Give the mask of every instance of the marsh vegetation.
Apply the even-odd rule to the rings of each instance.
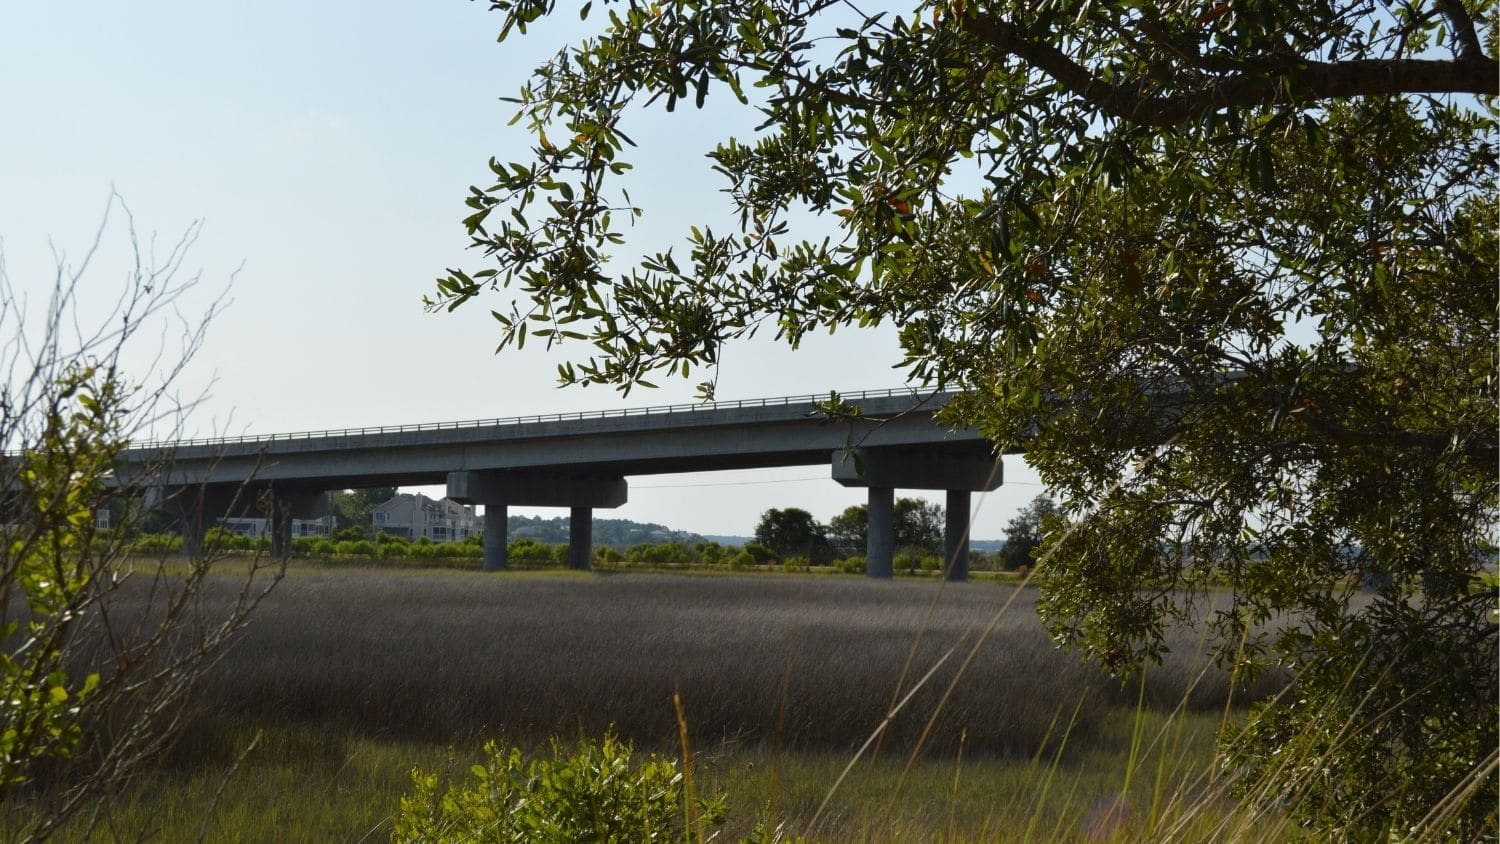
[[[725,791],[733,835],[766,818],[821,839],[1046,839],[1059,830],[1075,832],[1124,791],[1145,812],[1157,791],[1205,772],[1225,709],[1273,691],[1274,680],[1232,694],[1229,678],[1204,664],[1205,644],[1192,629],[1177,630],[1172,655],[1141,684],[1122,684],[1052,645],[1035,613],[1033,589],[996,583],[888,582],[808,576],[514,573],[499,576],[454,570],[337,567],[294,562],[237,643],[200,686],[189,723],[156,772],[134,784],[100,813],[118,837],[175,840],[202,832],[215,840],[385,839],[413,767],[462,776],[487,737],[530,750],[612,732],[643,750],[675,755],[680,748],[673,693],[682,699],[704,788]],[[921,685],[829,802],[815,832],[807,827],[840,775],[897,700]],[[205,585],[204,612],[231,597],[233,558]],[[1169,763],[1173,773],[1130,777],[1149,758]],[[124,591],[115,612],[130,612],[131,593]],[[974,657],[955,684],[958,667],[972,650]]]

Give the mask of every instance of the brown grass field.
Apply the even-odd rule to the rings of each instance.
[[[883,720],[895,696],[950,654],[890,726],[876,764],[846,789],[888,792],[931,719],[932,729],[909,789],[971,794],[962,816],[975,816],[948,840],[988,839],[998,796],[985,794],[985,765],[1013,771],[1062,744],[1061,763],[1082,775],[1119,779],[1119,772],[1089,772],[1098,759],[1130,753],[1132,715],[1160,719],[1179,704],[1205,728],[1193,747],[1203,758],[1230,693],[1226,676],[1203,667],[1207,644],[1191,629],[1174,633],[1172,657],[1149,673],[1142,707],[1139,686],[1110,679],[1050,642],[1036,614],[1034,589],[997,583],[873,582],[855,576],[508,573],[294,564],[195,696],[189,727],[152,775],[152,806],[167,780],[193,793],[209,787],[192,779],[205,770],[226,778],[250,739],[260,731],[259,774],[235,773],[227,791],[298,787],[296,766],[311,766],[330,781],[363,776],[375,808],[353,809],[346,837],[357,840],[393,811],[411,765],[456,765],[459,772],[484,736],[527,747],[614,731],[642,748],[675,755],[679,742],[671,695],[681,694],[693,740],[715,781],[736,792],[751,813],[767,802],[791,820],[805,819],[847,761]],[[240,795],[214,804],[228,818],[209,827],[211,840],[276,840],[298,827],[295,808],[268,809]],[[868,840],[927,838],[927,821],[869,820],[855,807],[838,837]],[[935,719],[933,710],[975,641],[1016,589],[1020,590]],[[204,618],[241,586],[231,559],[205,589]],[[130,827],[119,837],[173,839],[170,826],[153,833]],[[956,804],[936,812],[937,823],[959,823]],[[1268,688],[1236,691],[1236,702],[1266,693]],[[115,611],[127,613],[134,598],[126,589]],[[154,808],[151,824],[183,808]],[[746,772],[771,765],[770,779]],[[390,756],[378,772],[361,767]],[[182,798],[201,811],[203,796]]]
[[[672,746],[678,736],[671,694],[680,693],[698,741],[768,741],[798,748],[852,751],[881,723],[905,668],[907,687],[950,648],[956,651],[894,722],[887,747],[906,748],[916,739],[963,656],[1015,586],[907,581],[873,582],[857,577],[614,575],[499,576],[373,570],[295,573],[277,587],[201,693],[200,707],[236,721],[332,725],[371,735],[453,741],[484,732],[524,737],[601,733],[608,728],[645,746]],[[963,730],[969,753],[1031,756],[1058,712],[1069,713],[1082,700],[1073,737],[1086,740],[1118,705],[1134,706],[1137,690],[1110,679],[1050,643],[1034,610],[1034,590],[1024,587],[962,679],[933,730],[934,750],[954,749]],[[1173,658],[1150,677],[1150,703],[1175,706],[1201,671],[1204,645],[1191,630],[1178,633]],[[1228,679],[1213,671],[1200,680],[1188,699],[1195,709],[1223,709]]]

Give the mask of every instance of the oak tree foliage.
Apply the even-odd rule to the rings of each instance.
[[[1044,494],[1036,497],[1024,507],[1007,523],[1004,545],[1000,553],[1001,564],[1005,569],[1014,570],[1034,564],[1033,552],[1042,542],[1047,518],[1057,513],[1056,503]]]
[[[1493,0],[1247,0],[920,2],[899,14],[835,0],[731,0],[560,4],[552,0],[495,0],[504,41],[547,14],[582,14],[598,31],[538,68],[514,99],[535,143],[520,162],[492,161],[489,182],[471,191],[466,225],[486,264],[442,277],[429,305],[450,310],[503,285],[514,297],[495,311],[504,348],[537,336],[578,351],[559,372],[565,382],[639,386],[657,374],[707,368],[706,396],[722,345],[766,325],[794,345],[809,331],[882,323],[897,325],[910,378],[963,394],[945,412],[1004,445],[1022,447],[1075,526],[1046,546],[1044,611],[1056,637],[1123,672],[1159,656],[1167,624],[1205,617],[1216,626],[1225,659],[1247,672],[1277,661],[1297,672],[1298,693],[1268,707],[1230,747],[1237,769],[1255,772],[1311,823],[1342,831],[1454,827],[1465,837],[1495,828],[1496,656],[1495,594],[1477,584],[1497,506],[1495,94],[1500,85]],[[686,109],[731,96],[763,118],[758,130],[707,150],[739,221],[732,232],[692,227],[685,255],[664,246],[622,270],[611,265],[637,208],[624,187],[640,109]],[[836,238],[799,238],[788,218],[805,213],[837,216]],[[1213,606],[1189,599],[1211,581],[1231,587],[1229,601]]]
[[[762,515],[754,531],[754,541],[773,552],[781,558],[800,557],[815,564],[823,564],[832,559],[833,549],[827,535],[827,528],[816,520],[808,511],[798,508],[769,508]]]

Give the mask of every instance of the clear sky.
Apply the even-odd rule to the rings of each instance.
[[[181,311],[189,322],[227,288],[228,303],[181,382],[185,394],[207,393],[187,426],[196,433],[253,433],[463,419],[688,402],[699,376],[622,397],[608,389],[556,387],[557,356],[537,347],[495,356],[494,297],[449,314],[424,314],[419,301],[446,267],[482,268],[460,224],[469,185],[484,182],[488,158],[525,159],[526,137],[505,125],[513,110],[497,98],[514,94],[535,64],[584,32],[574,16],[536,29],[524,40],[495,43],[500,18],[482,3],[447,0],[215,3],[10,3],[0,17],[0,235],[10,282],[37,304],[52,284],[55,248],[73,262],[92,238],[113,187],[128,203],[144,240],[154,232],[163,246],[199,219],[204,225],[184,268],[202,277]],[[678,242],[690,223],[726,220],[727,204],[702,155],[730,134],[748,137],[754,116],[711,99],[709,109],[634,114],[624,128],[639,144],[632,195],[648,211],[620,262]],[[701,533],[749,534],[764,509],[799,505],[824,521],[864,496],[832,483],[825,467],[631,478],[630,503],[609,514]],[[719,398],[734,399],[901,386],[894,331],[877,329],[814,338],[795,352],[763,338],[727,348],[719,375]],[[1010,515],[1042,490],[1022,460],[1007,458],[1005,487],[976,501],[975,538],[999,538]],[[116,215],[83,289],[85,312],[116,295],[126,268],[125,231]],[[144,350],[130,360],[145,369],[153,357]]]

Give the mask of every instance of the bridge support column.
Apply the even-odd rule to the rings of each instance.
[[[944,447],[916,448],[879,447],[834,451],[832,457],[833,479],[844,486],[869,488],[867,574],[871,578],[890,578],[893,572],[894,537],[893,513],[895,488],[942,490],[947,492],[947,520],[945,534],[945,575],[951,580],[965,580],[968,573],[968,540],[971,491],[989,491],[999,487],[1002,480],[1001,462],[982,443],[979,448],[956,449]]]
[[[266,516],[271,542],[271,554],[274,559],[285,560],[292,556],[293,520],[300,518],[318,518],[328,515],[328,502],[323,490],[299,486],[291,487],[278,484],[272,486],[265,494],[267,499],[261,502],[261,507]]]
[[[490,503],[485,505],[483,529],[483,571],[499,571],[507,568],[508,538],[508,506],[502,503]]]
[[[238,501],[239,488],[233,485],[204,484],[193,486],[171,487],[153,487],[148,492],[146,501],[148,508],[161,510],[175,521],[183,539],[182,555],[192,560],[204,559],[206,530],[216,518],[227,513]]]
[[[592,546],[592,509],[597,507],[614,508],[624,504],[627,498],[627,484],[622,476],[616,475],[518,470],[482,470],[449,473],[447,479],[447,497],[464,504],[482,504],[486,507],[485,526],[485,570],[496,570],[506,565],[504,525],[508,506],[570,507],[570,537],[569,568],[591,570]]]
[[[570,509],[569,550],[569,568],[576,570],[590,570],[592,557],[592,508],[575,506]]]
[[[969,566],[969,541],[971,494],[970,490],[948,490],[946,504],[946,521],[944,539],[944,562],[946,579],[953,581],[962,581],[967,579]]]
[[[877,579],[890,579],[893,575],[894,541],[894,489],[890,487],[873,487],[868,488],[868,508],[866,577]]]

